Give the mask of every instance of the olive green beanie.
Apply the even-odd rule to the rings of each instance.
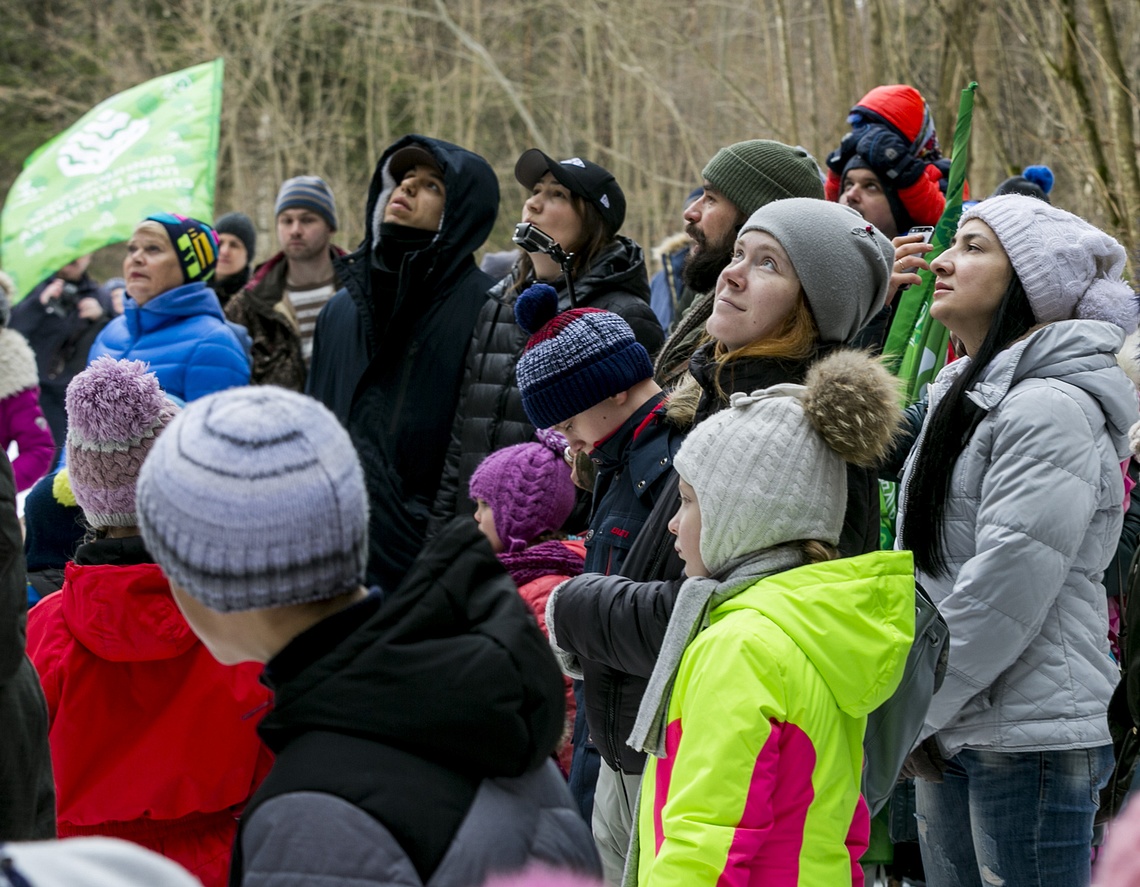
[[[769,140],[757,139],[737,143],[720,149],[703,169],[703,177],[738,208],[745,217],[749,216],[761,207],[775,200],[798,197],[825,199],[819,167],[805,149]]]

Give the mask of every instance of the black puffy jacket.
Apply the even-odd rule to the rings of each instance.
[[[367,203],[365,241],[356,251],[333,262],[344,288],[331,299],[318,318],[306,391],[327,405],[348,428],[364,470],[370,504],[368,583],[395,588],[423,544],[448,445],[462,378],[465,351],[492,280],[476,267],[472,254],[487,239],[497,214],[500,193],[494,172],[483,158],[456,145],[422,136],[406,136],[384,153],[374,174]],[[374,293],[373,250],[380,245],[378,214],[396,184],[387,168],[392,153],[413,144],[430,151],[443,173],[446,194],[441,229],[428,246],[405,254],[395,275],[395,286]]]
[[[511,275],[492,287],[478,318],[468,349],[462,386],[443,473],[432,516],[433,532],[454,516],[470,516],[473,507],[468,497],[467,485],[474,470],[486,455],[504,447],[532,440],[535,431],[524,412],[515,376],[515,366],[523,352],[528,336],[514,321],[514,303],[518,293]],[[649,304],[649,288],[642,249],[632,240],[619,236],[614,244],[601,254],[591,267],[573,282],[577,306],[608,310],[626,319],[638,340],[652,356],[663,345],[664,333]],[[569,295],[563,282],[559,284],[559,311],[570,308]]]

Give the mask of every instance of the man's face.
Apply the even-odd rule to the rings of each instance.
[[[736,238],[736,234],[744,219],[738,208],[706,180],[704,184],[704,193],[689,205],[683,216],[686,223],[686,232],[693,242],[682,271],[683,281],[694,291],[702,293],[712,290],[722,269],[728,264]]]
[[[424,164],[419,164],[406,171],[401,181],[393,190],[384,211],[383,221],[421,230],[438,231],[444,208],[446,193],[442,173],[438,168]]]
[[[72,283],[78,283],[82,278],[90,264],[92,259],[92,255],[86,255],[67,264],[58,271],[56,276]]]
[[[850,206],[877,228],[890,240],[899,235],[886,193],[878,177],[870,169],[852,169],[845,174],[842,185],[841,195],[838,202],[842,205]]]
[[[332,233],[332,229],[322,216],[311,210],[299,207],[282,210],[277,217],[277,230],[278,238],[287,260],[304,262],[316,259],[328,250]]]

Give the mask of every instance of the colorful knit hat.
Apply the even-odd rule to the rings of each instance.
[[[165,213],[157,213],[147,217],[146,221],[156,222],[164,228],[176,252],[186,283],[210,280],[216,268],[218,241],[213,228],[204,222],[180,215]]]
[[[367,551],[368,505],[363,473],[349,436],[335,416],[315,399],[273,385],[229,389],[191,402],[158,442],[140,473],[138,492],[139,526],[149,551],[173,582],[210,609],[225,612],[272,608],[328,599],[358,588],[363,582]]]
[[[77,503],[70,485],[69,470],[66,466],[41,478],[29,491],[24,503],[25,538],[24,547],[27,570],[33,572],[49,569],[62,569],[67,562],[73,558],[86,533],[82,510]]]
[[[551,427],[652,376],[652,363],[644,347],[637,342],[629,325],[618,314],[594,308],[579,308],[558,313],[558,297],[554,288],[546,284],[535,284],[525,290],[515,302],[515,320],[530,336],[523,354],[516,366],[516,376],[525,412],[537,429]]]
[[[849,343],[883,307],[889,286],[894,253],[892,242],[875,227],[869,224],[852,208],[820,200],[801,198],[772,202],[753,213],[741,228],[740,235],[755,230],[767,232],[778,241],[790,258],[823,343]]]
[[[1138,308],[1136,295],[1122,277],[1127,255],[1122,245],[1109,235],[1077,216],[1033,197],[1011,194],[986,199],[964,212],[959,223],[959,228],[972,218],[980,219],[993,231],[1005,252],[1026,293],[1037,323],[1045,323],[1074,318],[1102,320],[1117,324],[1128,334],[1136,329]]]
[[[847,497],[846,463],[871,467],[884,457],[901,423],[897,381],[880,363],[861,352],[840,349],[812,366],[803,385],[785,384],[732,396],[730,406],[698,424],[686,438],[673,461],[680,477],[693,487],[701,510],[700,555],[711,576],[722,576],[758,552],[792,541],[816,540],[836,545],[842,529]]]
[[[508,447],[490,454],[477,467],[469,482],[470,498],[485,500],[493,511],[496,531],[508,554],[522,551],[538,537],[561,527],[573,510],[576,495],[569,468],[564,458],[567,441],[557,432],[541,428],[537,433],[538,442],[527,442]]]
[[[338,229],[335,200],[330,188],[322,178],[312,175],[303,175],[289,179],[282,184],[277,196],[274,212],[275,217],[287,209],[298,208],[308,209],[323,217],[333,232]]]
[[[757,139],[737,143],[720,149],[707,164],[702,173],[703,177],[729,200],[743,215],[748,216],[769,202],[788,198],[801,197],[824,199],[824,191],[819,167],[805,149],[769,140]]]
[[[94,361],[68,384],[65,401],[68,421],[67,456],[71,488],[91,528],[136,526],[138,522],[136,514],[136,485],[140,469],[158,436],[178,412],[178,407],[164,396],[156,376],[148,371],[143,361],[118,360],[105,356]]]

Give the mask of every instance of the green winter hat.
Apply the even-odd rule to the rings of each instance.
[[[764,205],[780,199],[799,197],[825,199],[819,166],[806,150],[770,140],[757,139],[735,143],[719,150],[702,171],[704,178],[733,203],[743,215],[748,216]]]

